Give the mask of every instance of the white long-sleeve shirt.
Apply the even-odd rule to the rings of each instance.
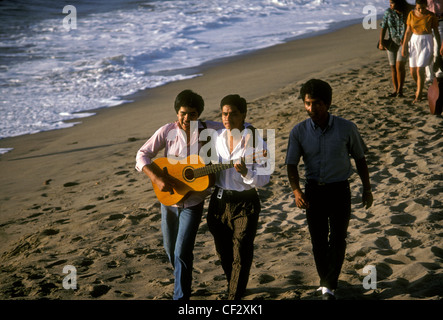
[[[229,143],[227,138],[228,134],[228,130],[224,129],[219,131],[219,134],[216,141],[216,148],[220,163],[225,163],[231,160],[238,160],[242,157],[246,157],[246,164],[248,171],[244,178],[234,167],[217,173],[215,185],[226,190],[243,191],[266,185],[270,180],[270,174],[265,174],[266,170],[263,170],[265,164],[261,164],[250,161],[247,159],[254,153],[260,157],[266,149],[266,144],[256,132],[255,137],[255,147],[251,148],[252,144],[248,141],[251,137],[250,130],[243,130],[241,140],[230,153]]]

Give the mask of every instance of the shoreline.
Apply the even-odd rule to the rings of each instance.
[[[361,24],[355,24],[348,27],[313,37],[295,40],[252,52],[247,54],[212,62],[202,65],[199,71],[202,75],[194,78],[170,83],[140,92],[135,101],[110,108],[103,108],[87,111],[97,113],[93,117],[81,118],[81,123],[67,128],[8,138],[0,140],[0,148],[14,148],[13,150],[0,156],[2,174],[0,178],[0,190],[4,198],[13,199],[17,194],[30,192],[37,187],[34,183],[12,179],[15,177],[33,176],[32,181],[39,181],[38,185],[47,180],[45,176],[59,174],[44,160],[48,158],[59,163],[81,165],[71,156],[79,154],[85,155],[85,161],[93,161],[96,157],[92,150],[111,149],[116,145],[131,144],[130,140],[146,140],[155,130],[165,123],[175,121],[176,117],[173,111],[173,104],[176,94],[185,89],[191,89],[200,94],[205,101],[205,109],[201,119],[210,119],[210,114],[217,116],[218,104],[223,96],[230,93],[238,93],[250,101],[254,100],[302,79],[349,68],[358,68],[381,55],[373,46],[379,30],[365,30]],[[368,41],[360,41],[361,37],[365,37]],[[67,178],[68,174],[60,175]]]
[[[278,44],[269,47],[253,50],[247,50],[243,53],[228,57],[221,58],[205,62],[198,66],[182,69],[185,71],[184,76],[194,76],[189,79],[179,80],[166,83],[157,87],[140,90],[134,93],[120,97],[122,103],[115,106],[105,106],[93,109],[81,111],[77,113],[92,113],[93,115],[85,117],[74,118],[62,121],[65,123],[76,123],[73,127],[82,125],[87,118],[99,116],[108,109],[112,108],[129,106],[142,100],[149,99],[150,93],[151,91],[170,84],[191,80],[202,76],[209,70],[213,68],[219,68],[225,64],[229,64],[238,60],[244,60],[248,58],[248,56],[256,54],[260,55],[261,51],[265,51],[277,46],[285,45],[292,42],[324,36],[351,27],[356,27],[357,25],[361,25],[361,19],[355,19],[351,20],[332,23],[328,29],[313,32],[289,38]],[[47,132],[57,131],[71,129],[72,127],[68,127],[64,128],[56,129],[46,131],[42,131],[30,134],[26,134],[15,136],[7,137],[0,139],[0,148],[9,149],[15,150],[12,144],[8,148],[8,141],[12,141],[19,140],[23,137],[43,134]]]
[[[2,171],[14,172],[13,176],[36,174],[35,170],[26,170],[33,160],[40,160],[47,156],[59,156],[57,160],[64,161],[60,157],[64,155],[123,143],[129,140],[146,140],[155,130],[166,122],[175,121],[175,114],[171,112],[176,93],[189,88],[202,95],[205,101],[205,110],[201,118],[206,118],[210,112],[216,112],[219,101],[224,95],[231,93],[239,93],[249,101],[260,97],[306,77],[341,69],[359,67],[380,54],[372,44],[378,35],[378,30],[365,30],[361,24],[356,24],[325,34],[291,41],[242,55],[209,62],[199,68],[200,76],[180,81],[173,82],[137,93],[135,101],[108,108],[101,108],[87,111],[97,113],[90,117],[70,120],[82,122],[72,127],[1,139],[0,148],[13,148],[13,150],[1,155]],[[5,197],[20,191],[28,191],[30,186],[25,183],[19,183],[12,189],[5,186],[12,184],[5,174],[0,179],[0,191],[5,192]],[[360,41],[358,46],[352,45],[362,36],[367,37],[367,43]],[[109,130],[116,127],[120,130]],[[41,175],[40,180],[46,180]]]
[[[307,38],[311,38],[330,33],[361,23],[361,19],[353,19],[351,20],[331,23],[327,29],[312,32],[285,39],[282,43],[276,44],[269,47],[257,49],[245,50],[233,56],[225,57],[207,61],[197,66],[176,70],[174,70],[174,73],[178,73],[186,77],[190,76],[192,78],[203,76],[203,70],[207,70],[238,59],[242,59],[246,56],[257,51],[265,50],[278,45]],[[73,113],[74,114],[84,114],[91,113],[91,115],[84,117],[76,117],[62,121],[64,124],[75,123],[74,126],[81,125],[84,119],[85,118],[96,116],[104,109],[113,108],[119,106],[124,106],[139,101],[139,100],[149,96],[149,91],[168,84],[185,80],[175,80],[177,81],[168,82],[157,87],[138,90],[137,92],[119,97],[121,103],[111,106],[102,106],[102,107],[85,110]],[[11,139],[29,135],[33,135],[49,131],[69,129],[71,127],[62,127],[62,128],[23,134],[15,136],[11,136],[0,139],[0,144],[4,139],[6,141]],[[0,156],[14,149],[13,146],[9,147],[1,147],[2,143],[0,145],[0,149],[5,149],[5,153],[0,153]],[[183,70],[183,74],[179,72]]]

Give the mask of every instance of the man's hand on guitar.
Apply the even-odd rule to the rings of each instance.
[[[171,177],[167,176],[157,176],[157,177],[154,182],[156,184],[160,191],[164,192],[168,192],[172,193],[173,191],[173,187],[175,186],[175,182],[174,181]]]
[[[160,169],[157,164],[153,163],[149,165],[145,165],[142,170],[151,180],[153,184],[155,184],[160,191],[164,192],[168,192],[172,194],[173,194],[173,187],[175,186],[175,182],[173,178],[172,177],[168,175],[167,168]]]
[[[240,173],[243,177],[245,177],[248,171],[248,170],[245,163],[244,159],[242,158],[240,163],[234,164],[234,167],[236,171]]]

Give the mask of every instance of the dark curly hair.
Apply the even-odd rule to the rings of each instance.
[[[188,107],[193,108],[197,110],[199,116],[200,116],[204,109],[204,101],[202,97],[198,94],[188,89],[183,91],[178,94],[175,100],[174,107],[177,114],[181,107]]]
[[[332,101],[332,89],[330,85],[326,82],[318,79],[312,79],[303,84],[300,90],[300,99],[305,100],[306,93],[313,98],[322,100],[327,106],[330,106]]]
[[[246,113],[247,111],[247,103],[245,99],[241,97],[237,94],[226,95],[220,102],[220,106],[221,110],[225,105],[236,106],[240,113]]]

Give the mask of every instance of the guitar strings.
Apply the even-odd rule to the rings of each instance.
[[[234,166],[233,161],[232,161],[228,164],[218,164],[208,165],[200,168],[194,169],[194,177],[196,178],[211,174],[211,173],[215,173],[223,170],[228,169]]]
[[[227,164],[215,164],[207,165],[203,167],[195,169],[193,169],[194,174],[194,178],[198,178],[207,175],[214,173],[234,167],[234,160],[232,160]],[[254,156],[252,161],[258,161],[255,159],[260,159],[260,157]],[[266,156],[261,158],[262,159],[267,159]]]

